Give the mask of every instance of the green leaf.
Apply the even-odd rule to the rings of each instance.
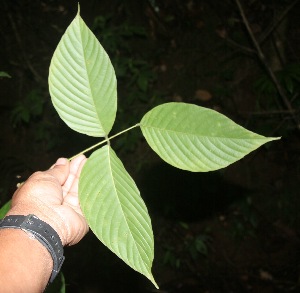
[[[78,132],[97,137],[102,137],[107,136],[111,129],[115,120],[117,105],[117,84],[114,69],[106,52],[93,34],[81,18],[78,10],[78,14],[69,26],[60,41],[55,51],[51,61],[49,72],[49,88],[53,104],[59,115],[62,119],[69,127]]]
[[[94,152],[85,164],[81,173],[79,184],[79,192],[80,204],[86,219],[91,229],[99,239],[103,243],[127,264],[135,270],[144,275],[157,287],[151,271],[152,264],[154,256],[154,243],[151,222],[146,206],[141,197],[138,189],[135,183],[125,169],[122,163],[110,146],[105,146]]]
[[[155,152],[164,160],[168,163],[178,168],[195,172],[206,172],[223,168],[242,158],[265,143],[280,138],[267,138],[249,131],[235,123],[225,116],[213,110],[190,104],[178,103],[167,103],[156,107],[145,114],[140,123],[141,130],[148,143]]]
[[[2,77],[11,78],[11,77],[7,72],[1,71],[0,72],[0,77]]]
[[[11,206],[11,200],[10,200],[4,204],[0,209],[0,219],[4,218],[4,217],[9,210]]]

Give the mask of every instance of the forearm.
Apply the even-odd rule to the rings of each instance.
[[[43,292],[49,280],[53,266],[53,261],[50,254],[46,248],[38,241],[25,232],[19,229],[0,229],[0,236],[1,240],[0,245],[0,276],[1,292],[6,293],[10,292],[15,293],[36,293]]]

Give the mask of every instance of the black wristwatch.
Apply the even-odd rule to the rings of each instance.
[[[32,214],[26,216],[20,215],[11,215],[4,218],[0,220],[0,229],[7,228],[11,228],[20,229],[26,232],[30,232],[35,239],[39,241],[42,245],[46,247],[50,254],[53,260],[53,268],[52,273],[49,280],[49,283],[53,282],[60,270],[65,258],[63,254],[64,254],[63,246],[60,238],[56,231],[48,224],[40,219],[36,216]]]

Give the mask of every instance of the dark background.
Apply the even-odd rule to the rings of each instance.
[[[138,128],[113,141],[112,145],[137,183],[151,215],[155,239],[155,256],[153,273],[163,292],[300,292],[299,187],[299,126],[300,36],[299,1],[279,1],[191,0],[139,1],[95,0],[81,2],[81,16],[96,35],[112,59],[118,79],[118,115],[112,134],[137,123],[148,110],[161,103],[171,101],[181,101],[215,109],[248,129],[267,136],[282,136],[281,140],[270,143],[224,170],[202,174],[180,171],[162,162],[145,143]],[[59,118],[51,103],[47,83],[48,69],[52,55],[63,33],[77,13],[77,1],[2,1],[0,7],[0,70],[9,74],[12,78],[0,78],[0,121],[1,129],[0,146],[0,205],[4,204],[11,196],[18,182],[23,182],[33,171],[46,169],[60,156],[70,157],[98,141],[69,130]],[[67,258],[63,268],[68,292],[156,292],[153,286],[142,276],[127,267],[90,233],[78,246],[66,249]]]

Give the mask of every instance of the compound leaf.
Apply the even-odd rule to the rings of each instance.
[[[155,152],[164,160],[168,163],[178,168],[195,172],[206,172],[223,168],[235,162],[267,142],[280,138],[268,138],[249,131],[235,123],[225,116],[213,110],[190,104],[173,102],[160,105],[154,108],[144,115],[140,123],[141,130],[148,143]]]
[[[106,145],[93,153],[84,166],[79,181],[79,192],[80,204],[86,219],[91,229],[98,238],[104,244],[126,263],[135,270],[146,276],[157,287],[151,272],[151,269],[154,256],[154,243],[151,222],[147,209],[141,197],[138,189],[135,183],[125,169],[122,163],[110,146]]]
[[[53,104],[60,117],[69,127],[78,132],[92,136],[99,137],[107,136],[111,129],[115,120],[117,105],[117,84],[114,69],[107,54],[99,42],[81,18],[79,12],[67,29],[60,41],[55,51],[51,61],[49,72],[49,89]]]

